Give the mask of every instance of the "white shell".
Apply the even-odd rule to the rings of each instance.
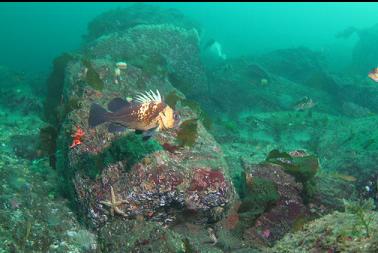
[[[126,69],[127,67],[127,63],[125,62],[117,62],[116,64],[117,68],[122,69]]]

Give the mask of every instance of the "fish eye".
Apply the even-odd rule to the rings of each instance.
[[[174,113],[174,118],[175,120],[179,120],[180,119],[180,115],[178,113]]]

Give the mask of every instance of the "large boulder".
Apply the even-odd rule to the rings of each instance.
[[[378,213],[370,210],[365,210],[361,207],[359,207],[365,221],[368,221],[369,235],[366,235],[366,228],[357,214],[352,212],[338,212],[338,211],[315,220],[305,225],[303,229],[294,233],[289,233],[272,248],[270,252],[280,252],[284,253],[295,252],[377,252],[378,248],[377,233]]]
[[[183,15],[179,10],[171,8],[169,9],[161,8],[156,5],[137,3],[125,8],[120,8],[108,11],[98,16],[89,23],[88,28],[88,32],[85,37],[88,42],[102,36],[115,32],[124,31],[135,26],[143,24],[172,24],[178,27],[182,27],[188,29],[195,28],[200,31],[199,25],[194,21]]]
[[[325,64],[325,59],[321,53],[314,51],[304,47],[299,47],[297,48],[279,49],[265,54],[258,57],[258,62],[262,64],[266,68],[270,71],[275,74],[286,78],[292,81],[302,83],[309,79],[313,74],[318,72],[324,70]]]
[[[138,25],[122,33],[112,34],[98,39],[86,50],[85,57],[74,55],[65,68],[64,83],[62,91],[62,104],[75,104],[64,112],[59,128],[57,160],[57,168],[61,175],[61,184],[68,197],[75,202],[79,212],[83,219],[94,228],[101,228],[112,216],[112,210],[103,202],[109,202],[113,198],[124,201],[113,214],[119,217],[118,222],[142,216],[146,220],[151,220],[169,224],[183,218],[201,224],[215,222],[220,219],[235,196],[232,184],[229,178],[227,166],[220,147],[199,120],[195,125],[196,137],[193,145],[180,145],[177,140],[180,130],[174,129],[158,133],[155,137],[146,142],[131,130],[121,133],[109,133],[106,123],[91,130],[88,125],[89,106],[94,102],[104,105],[115,97],[124,97],[133,96],[142,91],[159,89],[163,96],[173,91],[180,93],[171,83],[162,64],[167,64],[171,67],[170,72],[187,80],[195,87],[205,80],[198,57],[198,38],[194,30],[187,30],[170,25]],[[178,103],[176,108],[183,120],[199,118],[191,109]],[[71,148],[73,135],[79,128],[85,133],[81,144]],[[116,63],[125,59],[128,63],[127,69],[121,71],[120,77],[114,74]]]
[[[281,239],[284,235],[296,226],[299,222],[303,222],[309,214],[309,210],[303,203],[301,196],[303,188],[302,184],[295,181],[294,177],[285,173],[283,167],[269,163],[255,165],[247,164],[244,165],[245,171],[247,178],[247,191],[239,210],[240,215],[246,227],[243,234],[244,239],[255,244],[270,245],[277,240]],[[266,206],[258,213],[260,206]],[[253,192],[256,196],[248,196]],[[259,186],[254,189],[255,185]]]
[[[284,110],[288,110],[293,111],[298,110],[298,106],[305,97],[309,97],[314,102],[314,106],[310,106],[304,110],[307,110],[326,112],[338,115],[339,111],[338,99],[340,85],[329,75],[323,72],[318,68],[309,70],[305,68],[305,73],[298,72],[292,73],[288,73],[273,64],[268,64],[269,60],[264,58],[261,59],[252,57],[242,58],[230,59],[208,71],[209,90],[206,98],[200,99],[201,104],[213,115],[218,115],[221,117],[227,114],[233,117],[246,112],[272,112]],[[280,53],[282,58],[286,58],[284,52],[290,55],[291,49]],[[281,64],[286,67],[289,63]],[[316,65],[321,63],[312,63]],[[294,60],[292,64],[296,64]]]
[[[187,29],[168,24],[161,24],[159,25],[139,25],[122,32],[115,33],[100,37],[88,46],[86,53],[90,58],[105,59],[110,58],[114,61],[121,61],[126,60],[129,64],[142,70],[144,74],[143,78],[148,77],[154,77],[167,78],[172,85],[190,97],[203,96],[207,90],[207,82],[204,70],[199,58],[199,36],[196,29]],[[139,86],[143,84],[143,80],[137,80]]]

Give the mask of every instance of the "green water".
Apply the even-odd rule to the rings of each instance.
[[[0,252],[322,252],[378,252],[378,129],[378,77],[374,80],[373,69],[378,67],[378,3],[147,3],[110,3],[0,3]],[[154,121],[147,127],[130,123],[136,114],[116,109],[134,108],[138,104],[112,99],[119,97],[129,100],[148,90],[159,90],[163,102],[154,94],[148,94],[148,102],[164,105],[148,119]],[[109,127],[111,122],[129,127],[115,133]],[[93,112],[94,102],[110,110]],[[124,115],[116,123],[110,111]],[[143,107],[137,116],[146,118]],[[89,123],[95,116],[96,124]]]
[[[230,55],[244,55],[263,52],[274,49],[301,46],[307,46],[312,48],[325,50],[330,54],[339,57],[348,58],[348,51],[355,41],[354,37],[346,41],[337,40],[334,35],[349,26],[360,28],[367,27],[375,22],[378,7],[376,3],[325,3],[255,3],[251,4],[235,3],[220,3],[216,4],[198,3],[154,3],[160,6],[179,9],[185,14],[198,20],[205,29],[206,36],[217,39],[223,44],[225,52]],[[53,58],[63,52],[77,49],[81,42],[81,37],[86,31],[86,24],[97,15],[107,10],[131,5],[127,3],[3,3],[0,10],[1,16],[0,32],[3,34],[0,48],[1,58],[1,64],[24,70],[40,71],[48,69]]]

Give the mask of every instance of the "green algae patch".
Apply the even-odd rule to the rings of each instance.
[[[90,86],[97,90],[102,90],[104,86],[104,84],[99,75],[94,68],[91,63],[88,59],[83,59],[82,61],[83,65],[87,68],[87,72],[85,80]]]
[[[101,155],[104,166],[110,165],[115,163],[119,161],[126,161],[126,168],[130,170],[132,166],[137,163],[150,154],[163,149],[160,144],[156,141],[152,139],[147,141],[143,141],[141,135],[134,134],[130,134],[113,142],[110,147],[105,150]]]
[[[238,211],[240,217],[248,220],[247,223],[250,224],[260,215],[266,211],[270,207],[279,199],[279,195],[275,183],[269,180],[263,178],[255,177],[253,179],[253,183],[250,185],[245,184],[244,187],[245,187],[244,191],[245,193],[242,199],[242,203]]]
[[[373,219],[368,216],[368,213],[374,210],[375,208],[374,200],[370,198],[370,199],[366,200],[352,201],[344,200],[345,211],[354,215],[355,215],[355,227],[359,227],[364,229],[360,229],[360,231],[364,230],[366,237],[370,237],[371,226],[372,220]]]
[[[241,207],[240,208],[241,213],[250,207],[255,207],[262,208],[264,212],[264,210],[279,199],[279,196],[276,185],[272,181],[263,178],[255,177],[253,181],[252,185],[248,186],[246,190],[246,194],[243,199],[243,203]],[[247,205],[243,204],[245,203],[249,203]]]
[[[371,223],[370,226],[370,237],[366,237],[366,232],[363,228],[363,224],[356,224],[356,215],[349,212],[340,212],[336,211],[332,213],[304,224],[303,228],[295,232],[286,234],[281,240],[277,241],[273,248],[272,247],[271,252],[280,252],[284,253],[299,252],[310,252],[316,250],[319,252],[377,252],[378,248],[378,232],[377,228],[378,220],[378,212],[370,211],[363,212]]]
[[[81,155],[79,162],[77,166],[82,173],[92,179],[96,179],[101,173],[104,168],[110,165],[114,164],[118,162],[124,162],[127,170],[131,169],[133,165],[141,161],[145,157],[155,152],[163,149],[159,143],[155,140],[143,141],[141,136],[134,134],[130,134],[112,142],[110,146],[98,154],[93,154],[85,153]],[[65,169],[64,173],[66,174],[65,178],[72,178],[74,175],[74,170]]]
[[[70,98],[64,106],[64,113],[67,114],[73,111],[74,110],[80,109],[82,105],[81,102],[81,100],[77,97],[74,97]]]

